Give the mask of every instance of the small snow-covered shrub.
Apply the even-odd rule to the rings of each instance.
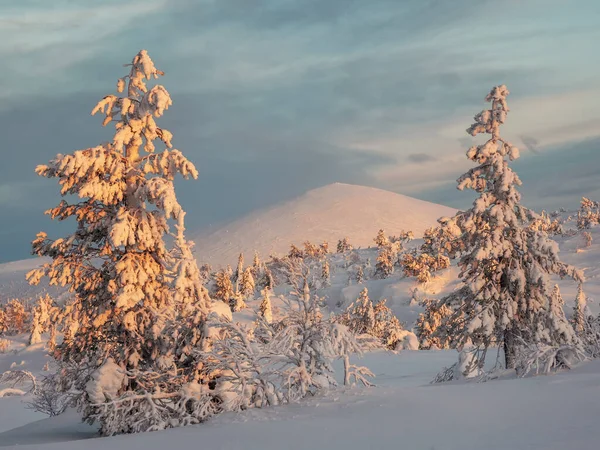
[[[533,231],[542,231],[550,235],[563,235],[563,228],[560,222],[559,218],[551,219],[545,211],[542,211],[542,213],[536,217],[531,220],[529,225],[529,229]]]
[[[595,225],[600,224],[600,202],[596,202],[589,199],[582,196],[580,208],[577,215],[577,227],[580,229],[588,229]]]
[[[343,239],[339,240],[336,249],[338,254],[339,253],[344,253],[349,251],[353,249],[353,247],[349,242],[348,238],[344,237]]]
[[[420,314],[415,326],[416,334],[420,343],[420,348],[424,350],[433,349],[446,349],[451,348],[452,336],[446,331],[452,329],[449,323],[452,320],[454,313],[448,306],[435,299],[424,299],[421,303],[425,308],[424,312]]]
[[[30,326],[30,315],[24,304],[17,299],[11,299],[7,304],[2,307],[3,312],[0,316],[0,333],[14,335],[24,333],[28,331]]]
[[[532,373],[536,375],[547,375],[559,369],[570,369],[578,363],[586,359],[586,355],[583,350],[579,345],[571,344],[551,345],[540,343],[523,346],[518,353],[516,369],[518,376],[524,377]]]
[[[11,370],[0,374],[0,384],[9,384],[11,389],[17,386],[22,386],[26,384],[30,384],[28,392],[36,392],[38,388],[37,380],[35,376],[30,372],[25,370]]]
[[[406,277],[416,277],[419,283],[426,283],[431,279],[433,272],[435,272],[450,267],[450,260],[447,256],[443,255],[432,256],[425,253],[418,254],[414,253],[405,253],[401,259],[401,266]]]
[[[36,389],[34,398],[27,404],[28,408],[52,417],[62,414],[66,410],[69,405],[69,397],[62,392],[56,374],[51,374],[43,378]]]
[[[593,240],[593,238],[590,232],[586,231],[585,230],[582,234],[584,241],[584,246],[587,248],[591,247]]]
[[[8,352],[11,343],[9,340],[2,338],[0,338],[0,354],[2,354]]]
[[[585,318],[582,329],[577,332],[578,336],[582,343],[585,353],[591,358],[600,358],[600,315],[596,317],[589,315]]]

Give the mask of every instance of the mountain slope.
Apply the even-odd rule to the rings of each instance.
[[[353,246],[362,247],[373,245],[373,239],[381,227],[390,235],[397,234],[402,230],[412,230],[418,238],[426,228],[435,225],[438,217],[455,215],[454,209],[379,189],[361,186],[335,183],[309,192],[288,202],[251,213],[212,232],[199,232],[190,236],[196,243],[196,254],[199,262],[209,262],[215,267],[235,263],[238,253],[243,252],[249,259],[256,249],[264,259],[273,253],[278,254],[286,253],[292,243],[299,245],[308,240],[314,243],[329,242],[330,248],[335,246],[339,238],[347,237]]]

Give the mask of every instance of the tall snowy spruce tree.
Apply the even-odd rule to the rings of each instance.
[[[177,174],[187,178],[197,178],[197,169],[181,152],[172,148],[170,131],[157,126],[155,118],[160,118],[173,101],[162,85],[147,86],[147,82],[162,75],[144,49],[133,58],[129,73],[118,81],[116,90],[124,95],[107,95],[93,109],[92,114],[104,113],[103,127],[114,122],[116,130],[111,142],[65,155],[59,154],[49,164],[36,167],[38,175],[58,179],[63,200],[55,207],[46,212],[51,218],[61,220],[75,218],[77,229],[65,238],[51,240],[42,231],[33,242],[33,253],[53,260],[27,275],[30,282],[36,284],[46,276],[52,285],[67,286],[74,295],[78,326],[55,350],[59,365],[57,382],[65,395],[73,395],[71,402],[81,409],[85,420],[100,423],[101,433],[110,434],[151,430],[201,421],[204,413],[192,405],[201,398],[196,395],[183,409],[180,400],[186,387],[199,381],[195,369],[184,365],[188,350],[178,347],[178,341],[185,340],[185,345],[200,345],[202,326],[210,303],[188,241],[184,237],[184,212],[177,200],[173,182]],[[183,332],[179,324],[192,325],[197,332]],[[155,153],[156,140],[166,149]],[[165,243],[165,236],[172,236],[171,247]]]
[[[557,244],[543,231],[529,228],[528,223],[537,215],[520,204],[521,198],[517,188],[522,182],[509,166],[507,158],[512,161],[519,157],[519,150],[500,136],[500,127],[505,121],[509,110],[506,99],[509,92],[504,84],[493,88],[486,98],[492,107],[475,116],[475,122],[467,131],[472,137],[484,132],[491,136],[485,143],[471,147],[467,152],[467,157],[478,165],[458,179],[458,190],[473,189],[479,194],[471,209],[461,214],[461,239],[462,255],[459,262],[463,287],[441,301],[455,312],[453,319],[463,322],[456,344],[470,349],[472,344],[478,351],[477,364],[483,365],[486,350],[492,345],[504,346],[506,368],[516,368],[519,346],[533,344],[538,340],[562,335],[551,330],[541,333],[540,327],[551,327],[558,322],[546,318],[554,313],[550,300],[554,284],[550,279],[550,275],[568,276],[581,282],[583,274],[559,260]],[[556,342],[543,342],[548,345],[561,344]],[[560,326],[569,326],[561,321]]]

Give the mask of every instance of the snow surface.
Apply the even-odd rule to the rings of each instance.
[[[456,361],[456,351],[405,351],[398,354],[379,352],[367,354],[360,362],[371,368],[376,375],[377,387],[332,391],[326,396],[308,399],[299,404],[222,415],[202,425],[151,433],[103,438],[96,437],[94,428],[81,424],[76,413],[72,411],[58,417],[36,420],[39,416],[25,409],[17,397],[0,398],[0,431],[10,429],[0,433],[0,447],[17,449],[25,447],[33,450],[84,450],[130,449],[161,450],[167,448],[256,449],[266,450],[320,448],[331,450],[373,449],[450,450],[523,450],[527,449],[560,450],[592,450],[598,448],[597,418],[600,411],[600,361],[586,363],[572,371],[549,376],[524,379],[502,379],[479,384],[471,383],[427,384],[440,368]],[[39,351],[28,351],[28,361],[34,363],[44,359]],[[0,355],[0,370],[6,369],[6,355]]]
[[[372,246],[379,229],[384,229],[388,235],[396,235],[403,231],[411,230],[419,238],[426,228],[437,225],[437,218],[444,216],[453,216],[456,210],[447,207],[379,189],[363,186],[335,183],[308,192],[290,201],[252,213],[210,232],[203,232],[189,234],[196,243],[195,251],[199,263],[209,262],[214,268],[228,264],[235,265],[239,253],[243,252],[248,260],[257,250],[265,261],[270,254],[287,254],[292,243],[301,246],[307,239],[316,245],[326,240],[334,252],[338,239],[346,237],[355,248]]]

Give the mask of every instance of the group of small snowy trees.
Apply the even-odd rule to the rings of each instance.
[[[31,313],[22,302],[17,299],[11,299],[4,305],[0,305],[0,335],[4,334],[11,335],[23,333],[29,330],[30,327]]]
[[[36,169],[37,174],[58,180],[64,200],[46,213],[58,221],[73,218],[77,223],[76,231],[64,238],[51,239],[42,231],[33,242],[33,253],[52,259],[26,275],[32,285],[47,277],[52,285],[67,287],[73,298],[61,311],[63,340],[52,351],[59,370],[46,379],[39,393],[44,410],[56,411],[54,404],[78,407],[87,423],[97,422],[103,435],[147,431],[198,423],[219,412],[292,401],[333,384],[331,360],[342,357],[346,370],[345,379],[367,383],[368,370],[349,364],[348,355],[361,352],[361,345],[347,328],[324,318],[319,309],[319,298],[310,291],[306,272],[289,274],[296,281],[296,306],[280,319],[274,321],[269,298],[275,282],[269,270],[261,265],[257,255],[252,267],[244,268],[241,254],[236,274],[229,270],[216,274],[215,296],[236,311],[244,307],[244,299],[254,295],[258,276],[264,296],[254,329],[245,329],[232,323],[230,312],[224,313],[211,298],[205,285],[208,268],[201,273],[192,254],[192,243],[185,239],[184,211],[176,199],[174,177],[197,178],[197,169],[178,150],[172,149],[172,134],[155,123],[173,102],[162,85],[147,86],[150,81],[162,75],[144,49],[133,58],[128,74],[117,82],[118,95],[106,95],[91,112],[104,114],[103,125],[114,124],[115,131],[111,142],[57,157]],[[35,325],[30,339],[35,342],[48,327],[52,304],[42,300],[34,309]],[[307,248],[312,252],[327,252],[324,246]],[[165,150],[157,151],[157,141]]]
[[[16,299],[12,299],[5,305],[0,305],[0,336],[5,335],[13,335],[29,333],[28,345],[37,344],[41,342],[43,333],[49,332],[50,334],[48,345],[52,350],[56,337],[56,332],[60,326],[61,320],[59,312],[60,308],[56,306],[52,298],[47,294],[39,297],[35,303],[30,304],[24,303]]]
[[[411,231],[406,232],[402,231],[399,236],[386,236],[385,231],[381,228],[374,240],[374,241],[378,249],[378,256],[377,256],[374,276],[377,278],[384,279],[389,277],[395,270],[395,266],[400,266],[402,257],[403,245],[415,238]]]
[[[230,306],[232,312],[236,312],[240,311],[246,307],[246,301],[254,299],[257,290],[268,289],[272,290],[274,286],[274,281],[271,273],[268,267],[261,262],[259,255],[256,252],[251,266],[244,267],[244,259],[243,254],[239,255],[237,268],[234,273],[229,266],[214,274],[214,286],[212,292],[214,298],[219,299]]]
[[[345,325],[354,333],[358,335],[369,335],[377,339],[380,345],[391,350],[400,350],[407,333],[402,326],[396,317],[386,304],[386,300],[382,300],[374,304],[369,297],[367,288],[364,288],[355,302],[354,302],[340,315],[335,320],[340,323]]]
[[[600,224],[600,203],[591,200],[585,197],[582,197],[580,208],[577,215],[577,225],[579,229],[588,229],[595,225]]]

